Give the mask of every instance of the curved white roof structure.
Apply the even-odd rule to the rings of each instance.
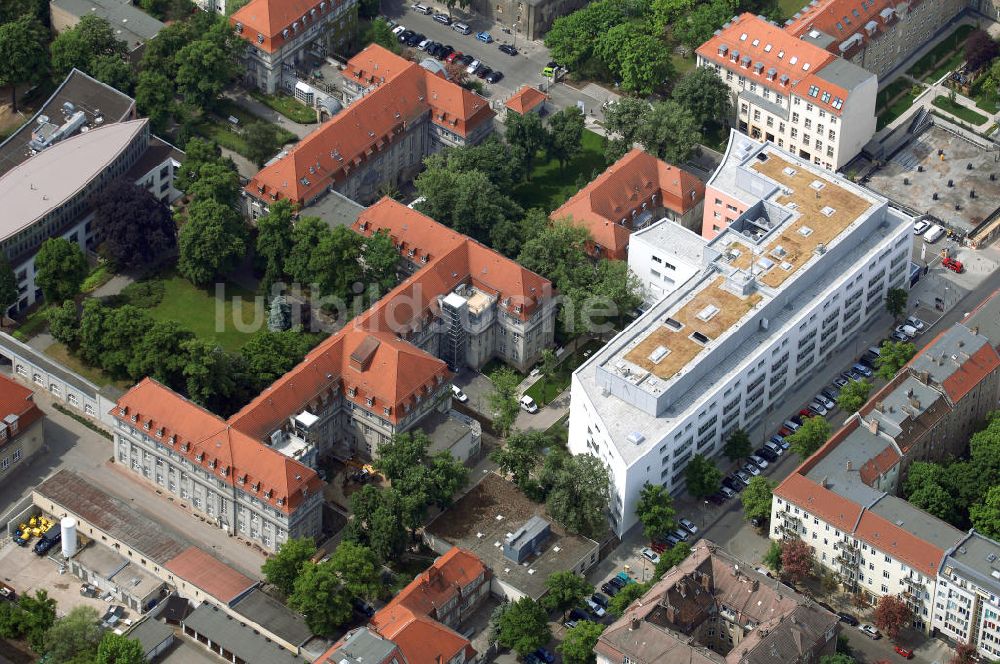
[[[0,217],[0,242],[27,228],[69,200],[123,152],[146,127],[148,120],[140,119],[107,125],[71,137],[37,154],[0,177],[0,199],[3,203],[3,213]]]

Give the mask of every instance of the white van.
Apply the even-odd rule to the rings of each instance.
[[[455,22],[452,26],[455,31],[465,35],[471,34],[471,29],[467,24],[460,22]]]
[[[933,244],[945,234],[945,229],[939,225],[935,224],[923,234],[923,241],[928,244]]]
[[[533,414],[538,412],[538,407],[536,403],[533,398],[527,395],[523,395],[520,400],[520,407],[529,413]]]
[[[426,15],[430,15],[432,12],[431,8],[425,5],[417,3],[419,4],[413,4],[412,9],[417,12]]]

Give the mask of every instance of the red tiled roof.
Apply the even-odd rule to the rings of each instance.
[[[222,602],[229,604],[256,586],[257,582],[226,565],[198,547],[190,546],[183,552],[169,561],[164,565],[170,572]]]
[[[33,399],[33,391],[10,378],[0,375],[0,431],[3,437],[0,441],[0,446],[24,432],[34,423],[42,418],[43,414]],[[2,421],[8,415],[17,416],[17,432],[11,434],[9,425],[5,425]]]
[[[640,149],[633,149],[577,193],[549,216],[554,220],[570,217],[575,223],[587,227],[595,243],[603,248],[605,256],[617,260],[625,259],[630,232],[629,228],[619,223],[622,219],[630,219],[633,211],[641,211],[643,206],[648,204],[652,195],[658,196],[656,203],[680,215],[685,214],[704,199],[705,186],[698,178],[684,170],[662,161]]]
[[[345,0],[252,0],[230,17],[230,24],[244,40],[269,53],[275,52],[288,41],[310,28],[324,15],[333,11]],[[287,29],[287,37],[282,33]]]
[[[866,510],[862,516],[854,533],[854,537],[869,544],[916,569],[923,574],[931,577],[935,576],[943,555],[943,550],[916,536],[875,513]]]
[[[263,200],[287,199],[300,204],[315,198],[333,183],[344,179],[363,162],[381,152],[384,147],[399,138],[409,124],[423,114],[430,113],[431,122],[463,137],[494,115],[486,100],[422,67],[393,54],[379,45],[371,44],[350,60],[344,74],[346,78],[374,88],[299,142],[286,156],[259,171],[244,188],[250,195]]]
[[[469,641],[448,627],[425,616],[416,614],[405,607],[395,605],[383,609],[376,613],[370,624],[377,633],[395,643],[409,662],[432,664],[439,662],[450,662],[461,653],[465,655],[459,662],[470,661],[476,654]]]
[[[458,594],[459,588],[465,587],[487,572],[485,565],[475,554],[457,547],[453,547],[440,557],[426,570],[420,574],[392,599],[386,608],[396,605],[401,605],[417,614],[432,615],[436,607],[444,605]]]
[[[874,485],[878,478],[884,475],[896,465],[902,458],[901,456],[892,445],[887,445],[879,454],[865,462],[859,470],[861,481],[870,486]]]
[[[185,457],[191,463],[230,485],[240,484],[241,488],[275,509],[290,513],[304,500],[304,495],[321,491],[322,482],[313,470],[299,462],[276,451],[232,427],[222,419],[179,395],[151,378],[145,378],[121,397],[110,413],[122,423],[146,431],[150,437]]]
[[[958,369],[945,379],[942,386],[952,403],[957,403],[983,380],[1000,366],[1000,356],[990,343],[986,343],[965,360]]]
[[[836,58],[832,53],[805,41],[751,13],[744,13],[696,49],[699,56],[728,69],[737,70],[749,80],[785,95],[792,92],[831,113],[840,115],[848,94],[845,90],[816,76],[821,69]],[[819,90],[815,96],[809,95],[809,91],[815,85]],[[750,60],[745,67],[741,63],[747,56]],[[735,53],[738,57],[736,63],[731,60]],[[825,102],[824,93],[830,93]],[[773,78],[768,78],[773,69]]]
[[[796,471],[787,477],[779,486],[774,489],[773,494],[809,512],[842,531],[851,532],[862,513],[862,506],[827,489]]]
[[[880,15],[884,9],[894,9],[900,0],[872,0],[866,4],[855,0],[822,0],[817,3],[802,10],[801,16],[785,27],[790,34],[799,37],[815,29],[831,36],[835,40],[827,47],[831,52],[849,57],[854,53],[860,45],[884,32],[887,27],[899,22],[894,11],[887,19]],[[850,48],[841,51],[839,46],[856,34],[860,36]],[[873,20],[876,24],[869,33],[868,26]],[[921,0],[911,0],[910,4],[918,4]]]
[[[508,109],[517,113],[523,115],[531,111],[546,101],[548,97],[542,92],[535,87],[527,84],[519,89],[505,104]]]

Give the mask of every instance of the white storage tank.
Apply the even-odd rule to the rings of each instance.
[[[68,559],[75,555],[77,548],[77,522],[75,518],[71,517],[63,517],[60,522],[61,532],[61,548],[64,559]]]

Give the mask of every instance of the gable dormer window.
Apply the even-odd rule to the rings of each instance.
[[[357,389],[354,387],[349,387],[347,393],[348,391],[348,396],[352,398],[356,397],[357,393]]]
[[[124,406],[119,409],[119,415],[122,416],[126,416],[128,413],[128,406]]]
[[[132,414],[131,418],[130,418],[133,423],[136,423],[138,419],[138,418],[137,414]]]
[[[151,420],[146,420],[143,425],[143,429],[147,431],[151,430]]]
[[[366,405],[370,407],[374,405],[374,398],[370,397],[369,397],[367,398],[366,399]]]
[[[390,416],[391,409],[388,407],[384,407],[383,410],[384,415],[388,417],[389,416]]]
[[[196,456],[196,461],[200,463],[204,460],[204,452],[199,452]]]

